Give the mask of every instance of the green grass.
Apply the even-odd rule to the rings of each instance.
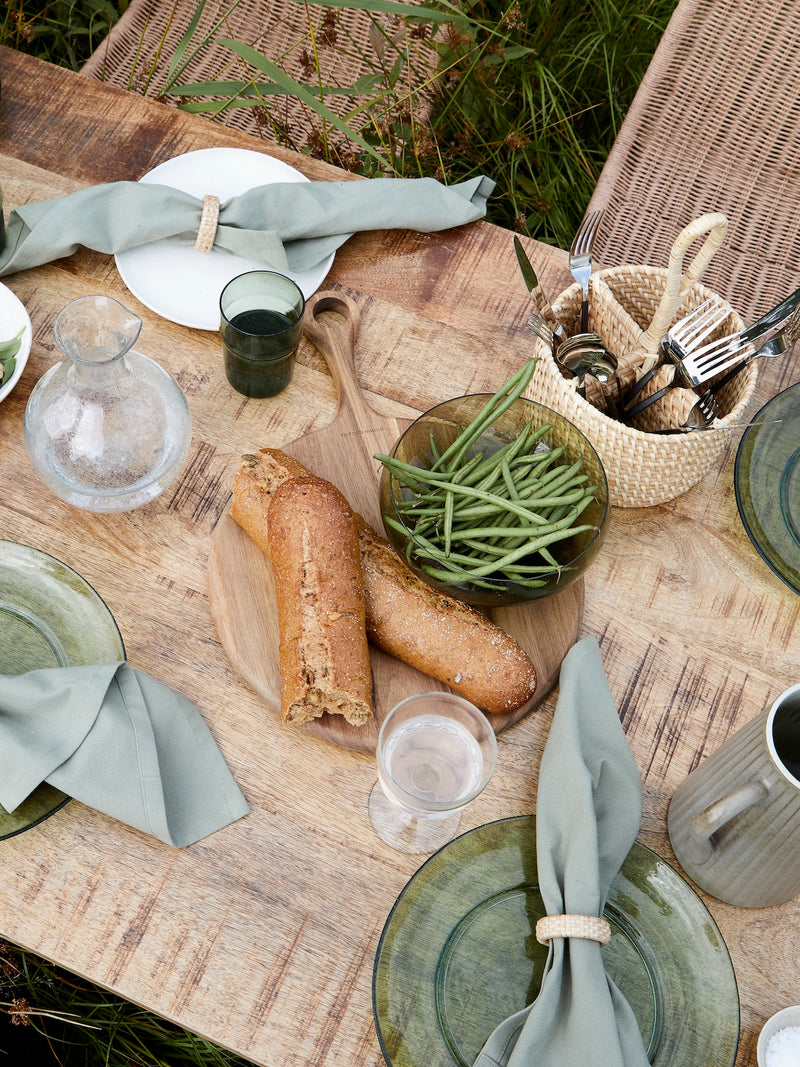
[[[0,35],[0,43],[76,71],[101,42],[119,16],[127,7],[127,0],[7,0]]]
[[[292,81],[278,65],[228,37],[229,52],[247,57],[252,74],[251,82],[214,86],[191,84],[190,56],[203,40],[186,39],[166,78],[148,90],[163,97],[178,97],[182,108],[202,113],[245,104],[263,109],[265,123],[280,131],[271,109],[285,92],[304,96],[310,125],[307,143],[293,147],[364,174],[431,175],[453,183],[485,172],[499,185],[489,205],[488,220],[564,248],[569,245],[621,123],[677,0],[463,0],[458,8],[448,0],[432,0],[430,13],[412,21],[402,48],[389,41],[383,59],[359,88],[372,94],[368,106],[358,105],[341,122],[321,103],[313,68],[305,85]],[[244,1061],[25,952],[0,944],[0,1013],[45,1035],[59,1063],[69,1067],[243,1067]],[[127,0],[6,0],[0,42],[72,69],[80,69],[127,5]],[[416,62],[415,48],[435,27],[440,70],[429,88],[430,120],[420,124],[402,85],[406,64]],[[348,0],[312,0],[322,28],[335,29],[338,11]],[[394,8],[390,0],[362,0],[373,12],[377,34],[382,32],[383,16]],[[224,19],[216,34],[225,38]],[[131,71],[132,84],[143,84]]]
[[[30,953],[0,942],[0,1015],[4,1015],[7,1025],[0,1028],[0,1063],[17,1064],[42,1063],[62,1067],[250,1067],[250,1062],[221,1049],[204,1039],[75,976]]]

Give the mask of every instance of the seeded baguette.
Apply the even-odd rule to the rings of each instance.
[[[528,656],[514,639],[484,615],[463,602],[439,593],[410,570],[388,541],[379,535],[356,512],[355,519],[361,553],[361,565],[365,583],[367,634],[376,646],[444,683],[488,713],[500,713],[514,711],[533,697],[536,686],[536,672]]]
[[[366,632],[364,586],[360,566],[358,538],[351,509],[340,491],[327,481],[308,475],[287,479],[272,496],[268,534],[269,551],[275,581],[280,638],[281,713],[286,723],[303,723],[319,717],[324,713],[343,715],[349,724],[360,725],[372,716],[372,676]]]
[[[268,557],[270,553],[266,518],[271,496],[281,484],[293,477],[306,476],[311,473],[305,466],[281,450],[266,448],[255,454],[243,456],[241,466],[234,476],[231,516]]]
[[[386,539],[377,534],[361,515],[354,513],[365,593],[367,634],[375,646],[439,680],[489,713],[507,713],[515,710],[533,698],[537,675],[528,655],[511,636],[480,612],[462,602],[438,593],[411,571]],[[272,521],[271,498],[282,483],[308,471],[297,460],[280,450],[268,448],[244,457],[233,483],[232,517],[263,551],[270,553],[267,530]]]

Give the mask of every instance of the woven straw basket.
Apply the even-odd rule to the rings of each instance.
[[[563,377],[546,344],[536,342],[540,360],[527,394],[533,399],[565,415],[584,432],[600,456],[608,478],[611,504],[624,507],[645,507],[671,500],[696,485],[723,451],[733,423],[739,422],[755,388],[757,374],[755,361],[743,369],[715,396],[722,415],[710,430],[662,435],[652,431],[681,424],[698,397],[689,389],[675,389],[643,412],[632,427],[610,418],[576,392],[576,382]],[[589,329],[599,334],[609,349],[618,356],[621,383],[630,385],[647,361],[642,348],[643,337],[651,334],[668,285],[668,270],[647,266],[624,266],[596,272],[591,278]],[[553,311],[570,333],[578,331],[582,290],[576,283],[553,301]],[[715,293],[690,278],[669,326]],[[715,336],[738,332],[745,326],[733,308]],[[642,397],[659,387],[665,380],[660,370]],[[665,368],[666,380],[672,373]]]

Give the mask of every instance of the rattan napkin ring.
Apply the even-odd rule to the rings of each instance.
[[[218,223],[220,207],[220,201],[218,197],[213,195],[204,195],[202,203],[202,212],[194,248],[200,252],[206,253],[212,249],[215,239]]]
[[[596,916],[576,915],[563,915],[553,916],[547,915],[537,921],[535,932],[537,941],[543,945],[555,938],[576,937],[595,940],[604,946],[610,942],[611,936],[611,927],[607,920]]]

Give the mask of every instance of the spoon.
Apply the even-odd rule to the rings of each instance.
[[[617,357],[607,349],[597,334],[587,333],[575,335],[557,347],[555,354],[556,361],[564,375],[569,378],[577,378],[580,394],[586,397],[587,377],[595,381],[599,388],[603,409],[616,417],[616,405],[611,396],[609,387],[616,374],[618,363]]]
[[[559,366],[566,371],[569,377],[578,377],[582,382],[587,374],[595,378],[603,384],[607,384],[613,377],[618,367],[618,360],[602,343],[597,335],[585,334],[574,337],[557,348],[555,355]],[[583,339],[583,343],[575,345],[571,343]]]

